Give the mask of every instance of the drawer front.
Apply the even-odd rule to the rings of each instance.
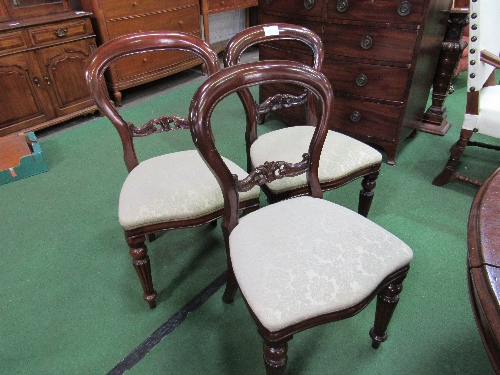
[[[254,6],[258,6],[258,0],[233,0],[235,9],[242,8],[250,7]]]
[[[424,7],[424,0],[377,0],[373,1],[359,0],[329,0],[327,7],[327,18],[332,19],[354,20],[375,22],[409,24],[420,24],[422,14]]]
[[[76,38],[88,35],[92,35],[93,32],[90,23],[86,18],[69,22],[65,22],[46,25],[42,27],[28,29],[28,33],[32,42],[35,46],[62,41],[70,40]]]
[[[350,57],[371,60],[411,64],[418,31],[410,29],[402,29],[371,27],[329,23],[323,23],[301,20],[300,24],[318,34],[323,41],[326,55],[325,60],[329,60],[329,55],[345,56]],[[259,23],[288,22],[293,24],[293,20],[283,17],[272,16],[264,14],[259,14]],[[296,48],[306,50],[310,49],[302,43],[295,43]],[[281,42],[275,45],[291,45],[291,42]]]
[[[208,11],[209,13],[213,13],[235,9],[234,6],[234,1],[232,0],[208,0]]]
[[[394,141],[396,140],[401,112],[401,107],[352,99],[334,96],[334,107],[330,122],[330,128],[355,137],[358,136],[362,138],[370,137],[388,141]]]
[[[323,7],[323,1],[294,0],[259,0],[258,3],[259,8],[259,12],[277,12],[291,15],[295,16],[302,16],[320,18],[322,17]],[[313,4],[311,8],[306,4]]]
[[[357,58],[373,60],[411,64],[413,57],[414,48],[417,37],[417,30],[384,28],[366,27],[362,26],[331,24],[325,24],[322,31],[321,25],[313,25],[310,27],[322,37],[326,53]]]
[[[164,11],[171,9],[176,9],[196,6],[197,10],[192,10],[199,14],[199,2],[195,0],[118,0],[102,0],[100,2],[104,12],[105,18],[109,19],[125,17],[134,15],[147,14]]]
[[[109,38],[111,39],[125,34],[137,32],[158,31],[163,30],[178,31],[190,33],[195,33],[200,36],[201,29],[199,11],[193,12],[193,8],[185,8],[183,9],[175,10],[164,13],[154,14],[146,16],[140,16],[128,19],[112,21],[107,22]]]
[[[114,70],[118,81],[127,80],[133,77],[138,77],[139,80],[142,75],[160,70],[167,67],[172,68],[176,65],[183,63],[188,59],[195,57],[196,56],[188,52],[158,51],[150,52],[128,56],[114,63]]]
[[[404,99],[406,90],[406,86],[409,74],[409,69],[366,64],[352,63],[334,60],[330,60],[323,67],[322,71],[329,79],[333,87],[335,92],[342,92],[347,94],[387,100],[402,103]]]
[[[0,34],[0,53],[9,52],[23,49],[28,48],[22,36],[22,31],[16,31],[4,34]]]
[[[407,82],[409,74],[409,69],[367,64],[347,62],[333,59],[325,60],[321,70],[327,77],[330,81],[335,92],[342,92],[348,94],[399,102],[403,102],[405,95]],[[274,42],[271,44],[263,44],[259,46],[259,56],[260,60],[278,59],[288,59],[293,55],[293,60],[312,66],[312,54],[300,49],[301,44],[294,42]]]

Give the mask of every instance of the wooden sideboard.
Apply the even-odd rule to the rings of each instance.
[[[286,22],[305,26],[317,33],[323,40],[325,48],[325,57],[322,70],[331,81],[335,95],[333,111],[330,122],[331,129],[344,133],[367,143],[377,145],[385,150],[388,164],[396,164],[396,153],[404,138],[420,125],[431,88],[451,5],[452,0],[378,0],[374,1],[354,0],[259,0],[259,23]],[[260,59],[279,58],[291,58],[307,63],[312,60],[303,46],[289,42],[277,42],[260,47]],[[297,107],[281,112],[283,119],[290,124],[304,123],[304,113]],[[261,90],[261,97],[266,98],[284,88],[266,87]]]
[[[246,26],[248,27],[249,23],[248,8],[258,5],[258,0],[200,0],[201,4],[201,12],[203,23],[203,30],[204,40],[210,45],[210,31],[209,15],[218,13],[227,12],[240,9],[246,9]],[[220,51],[224,49],[228,41],[223,41],[211,47],[217,51]]]
[[[80,0],[82,9],[93,13],[93,25],[98,37],[98,43],[101,44],[119,36],[131,33],[164,30],[180,31],[201,37],[200,9],[199,0]],[[172,52],[159,51],[126,57],[111,66],[106,73],[106,82],[118,105],[121,105],[121,90],[140,85],[181,71],[200,64],[201,60],[186,52]]]
[[[84,64],[96,46],[89,13],[70,11],[67,1],[53,2],[47,1],[29,2],[29,6],[15,6],[11,0],[1,0],[0,9],[0,137],[15,132],[38,130],[67,120],[77,116],[93,112],[97,110],[88,93],[85,82],[83,70]],[[38,14],[48,13],[52,14],[32,16]],[[24,4],[21,0],[14,4]]]

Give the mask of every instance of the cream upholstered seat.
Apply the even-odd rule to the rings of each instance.
[[[482,182],[458,173],[456,169],[466,146],[475,146],[498,150],[500,147],[470,140],[474,132],[500,139],[500,86],[495,84],[495,75],[496,69],[500,68],[500,7],[497,0],[471,0],[469,9],[470,19],[469,29],[468,78],[467,85],[468,89],[465,115],[459,139],[450,149],[450,157],[442,172],[433,181],[434,185],[440,186],[446,183],[452,178],[480,186]]]
[[[188,150],[158,156],[142,162],[129,173],[122,187],[119,200],[118,216],[120,224],[125,230],[129,230],[160,223],[180,221],[199,218],[213,213],[222,210],[224,204],[222,194],[216,179],[207,167],[196,150]],[[241,202],[259,198],[260,189],[256,187],[248,192],[242,192],[240,196]],[[233,174],[241,175],[245,173],[243,169],[228,159],[223,158]]]
[[[101,112],[107,116],[119,133],[123,146],[125,163],[129,173],[123,184],[119,200],[118,214],[135,268],[144,292],[143,297],[152,309],[156,304],[157,293],[153,286],[150,262],[145,242],[148,237],[151,241],[157,232],[181,228],[187,228],[210,223],[216,223],[216,219],[222,216],[223,206],[222,193],[214,176],[194,149],[161,155],[139,162],[135,151],[134,138],[158,133],[190,128],[188,120],[174,114],[170,114],[150,120],[140,127],[126,121],[113,105],[104,89],[103,72],[114,62],[129,55],[155,51],[154,53],[188,52],[201,59],[209,75],[220,70],[220,63],[217,55],[203,40],[191,35],[174,32],[153,32],[132,34],[119,37],[101,45],[89,59],[86,68],[86,78],[91,96]],[[259,188],[257,188],[241,194],[241,208],[249,212],[259,206]],[[243,170],[235,164],[225,159],[233,173],[242,174]]]
[[[323,193],[318,176],[328,133],[328,123],[333,97],[331,85],[323,74],[301,63],[269,60],[228,67],[210,77],[200,87],[193,98],[190,113],[190,119],[193,139],[202,157],[216,176],[224,196],[224,211],[222,227],[229,259],[226,289],[223,296],[225,302],[232,302],[239,284],[242,295],[264,341],[264,358],[267,374],[282,374],[287,360],[287,342],[298,332],[322,324],[355,316],[377,295],[377,303],[374,326],[369,332],[374,349],[387,339],[387,327],[398,301],[413,253],[403,241],[361,215],[334,203],[322,199]],[[292,160],[267,160],[247,174],[235,176],[220,156],[211,137],[211,115],[216,105],[226,97],[245,88],[262,84],[292,83],[300,85],[316,95],[321,106],[320,118],[317,127],[301,128],[308,140],[291,145],[285,131],[274,131],[272,137],[285,136],[282,144],[276,143],[276,147],[283,149],[298,147],[302,149],[279,153],[279,157],[286,156]],[[267,206],[238,218],[238,194],[256,186],[305,175],[307,196],[294,197]]]
[[[320,160],[319,169],[319,177],[320,183],[325,184],[346,179],[352,174],[362,171],[367,165],[372,166],[381,165],[381,154],[376,150],[348,136],[330,130],[327,135]],[[260,136],[252,145],[250,150],[251,160],[254,165],[261,165],[268,160],[298,160],[301,156],[301,150],[306,149],[314,131],[314,127],[308,126],[295,126],[273,131]],[[298,176],[285,178],[271,182],[267,186],[272,193],[276,194],[307,186],[306,176],[302,174]]]
[[[354,212],[339,205],[320,199],[305,196],[287,200],[265,207],[241,219],[229,238],[232,265],[241,291],[252,310],[264,327],[274,332],[315,316],[343,310],[360,303],[369,296],[388,275],[406,266],[412,260],[412,251],[404,242],[384,229]]]
[[[279,94],[256,103],[250,91],[245,89],[238,93],[247,113],[247,129],[246,134],[249,171],[266,160],[294,160],[289,158],[296,150],[301,150],[308,141],[313,131],[310,127],[298,126],[285,127],[276,134],[272,132],[258,136],[257,122],[268,112],[306,103],[307,124],[316,126],[317,118],[314,98],[305,91],[304,95]],[[321,157],[319,177],[323,191],[337,188],[359,178],[363,178],[359,199],[358,212],[367,217],[373,198],[373,192],[382,161],[382,155],[370,146],[350,137],[330,130]],[[229,41],[225,51],[224,62],[226,67],[239,64],[242,53],[251,46],[281,41],[299,42],[309,47],[313,54],[313,67],[320,72],[324,54],[323,44],[319,36],[305,27],[288,24],[277,23],[259,25],[244,30],[237,34]],[[273,182],[262,187],[271,203],[294,196],[306,194],[307,192],[304,175]],[[287,147],[277,147],[280,142]]]

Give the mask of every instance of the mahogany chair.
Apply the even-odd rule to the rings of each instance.
[[[104,72],[110,64],[128,55],[160,50],[189,52],[200,58],[200,63],[204,62],[209,75],[220,70],[220,63],[216,53],[202,40],[194,36],[177,32],[155,32],[124,35],[101,45],[88,60],[85,73],[88,86],[91,96],[101,112],[106,115],[117,130],[122,140],[125,163],[129,173],[122,186],[118,207],[119,222],[123,228],[133,262],[144,291],[143,297],[151,308],[155,308],[157,293],[153,287],[150,262],[145,241],[148,236],[151,241],[157,232],[175,229],[192,227],[212,222],[223,215],[223,198],[216,180],[195,149],[164,154],[139,162],[134,147],[134,138],[181,129],[189,129],[188,119],[173,115],[152,119],[140,127],[126,121],[116,109],[107,94],[103,77]],[[241,208],[247,210],[255,209],[259,204],[259,188],[241,194]],[[229,167],[236,173],[242,173],[243,169],[225,159]],[[173,112],[178,109],[170,108]]]
[[[331,85],[321,72],[297,62],[268,60],[228,67],[208,78],[194,95],[189,116],[193,139],[202,157],[216,176],[224,196],[224,211],[222,226],[228,254],[228,279],[223,298],[225,302],[232,302],[239,285],[242,295],[264,341],[264,360],[267,374],[282,374],[287,360],[287,342],[297,333],[312,327],[354,316],[378,295],[374,326],[370,331],[373,348],[377,348],[387,337],[387,328],[396,305],[413,255],[411,249],[399,239],[363,216],[337,204],[322,199],[323,194],[318,177],[321,151],[328,131],[328,120],[331,110],[333,97]],[[270,160],[244,175],[235,175],[224,162],[218,152],[211,135],[211,114],[218,103],[226,97],[245,88],[261,84],[292,82],[308,89],[318,97],[321,111],[318,124],[299,157],[288,160]],[[238,218],[238,195],[259,185],[301,174],[306,176],[308,195],[292,198],[269,205]]]
[[[459,139],[450,149],[450,157],[442,172],[432,181],[435,186],[442,186],[451,179],[455,179],[475,185],[480,186],[482,182],[463,175],[455,170],[467,146],[477,146],[496,150],[500,150],[500,147],[470,140],[473,133],[478,133],[493,137],[500,138],[500,86],[495,84],[495,70],[500,67],[500,60],[499,56],[500,50],[500,8],[496,0],[471,0],[470,5],[469,43],[468,60],[468,84],[467,101],[465,115]]]
[[[257,104],[249,90],[245,89],[237,93],[247,110],[247,120],[246,139],[249,171],[256,165],[260,165],[266,160],[288,160],[301,156],[297,153],[306,146],[314,131],[317,120],[314,98],[305,90],[303,95],[279,94]],[[358,213],[367,216],[371,205],[382,159],[380,152],[353,138],[334,131],[328,131],[319,168],[319,178],[323,191],[335,189],[361,177],[363,178],[359,198]],[[300,26],[279,23],[255,26],[241,31],[228,42],[224,58],[225,67],[239,64],[242,53],[251,46],[272,41],[292,41],[304,43],[313,52],[313,68],[320,72],[324,53],[323,44],[319,36],[308,29]],[[257,125],[260,117],[269,111],[307,103],[308,125],[314,126],[292,126],[268,133],[258,137]],[[307,186],[305,175],[272,182],[262,187],[270,203],[307,193]],[[279,146],[287,143],[287,147]]]

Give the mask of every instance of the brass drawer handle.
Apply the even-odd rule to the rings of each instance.
[[[361,119],[361,113],[358,111],[353,111],[350,115],[350,121],[354,123],[356,123],[360,121]]]
[[[44,78],[46,82],[47,85],[51,85],[51,82],[48,76],[44,76]]]
[[[338,12],[342,13],[346,11],[347,10],[349,5],[348,0],[338,0],[336,8],[337,8]]]
[[[411,11],[411,5],[409,1],[403,1],[398,5],[397,12],[400,16],[407,16]]]
[[[58,37],[62,37],[66,36],[67,32],[67,29],[65,29],[59,28],[61,29],[54,30],[54,34]]]
[[[373,47],[373,41],[371,37],[370,36],[366,36],[361,39],[361,43],[360,44],[363,49],[367,50]]]
[[[313,0],[304,0],[304,7],[309,10],[309,9],[313,8],[313,7],[315,3],[315,1]]]
[[[274,1],[272,0],[265,0],[266,4],[269,5]]]
[[[35,77],[33,80],[34,83],[39,87],[40,87],[40,83],[39,79]]]
[[[359,74],[356,78],[356,84],[360,87],[361,87],[365,86],[368,82],[368,77],[364,74]]]

